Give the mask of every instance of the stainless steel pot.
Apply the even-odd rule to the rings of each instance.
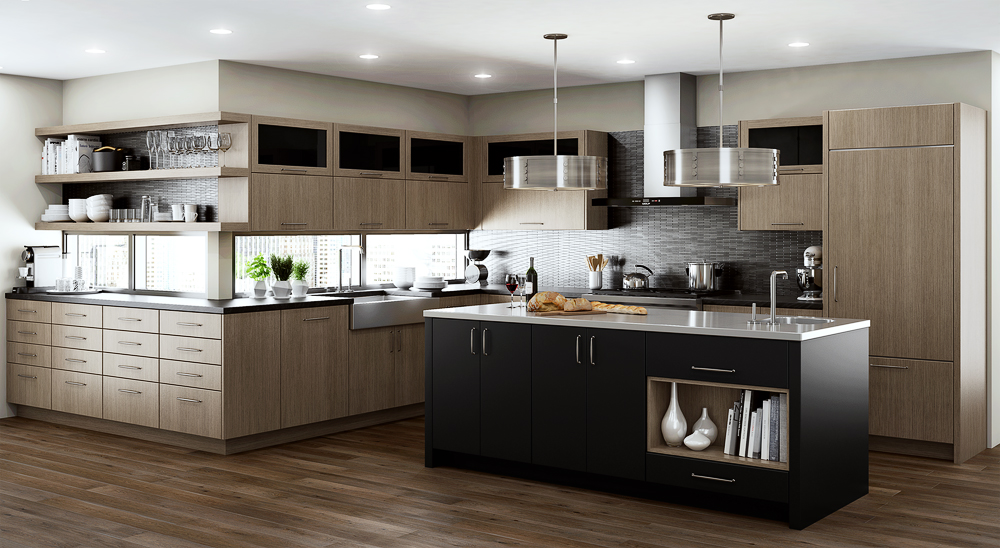
[[[721,275],[721,266],[719,263],[703,262],[688,262],[685,270],[688,278],[688,289],[692,291],[713,291],[719,289],[718,275]]]
[[[642,268],[649,272],[649,275],[638,272],[629,273],[623,276],[623,289],[645,289],[649,287],[649,277],[653,275],[653,271],[645,265],[636,265],[636,268]]]

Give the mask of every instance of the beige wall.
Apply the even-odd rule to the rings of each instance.
[[[219,102],[222,110],[285,117],[454,134],[466,134],[468,130],[468,98],[460,95],[252,65],[221,60],[219,70]]]
[[[219,111],[219,61],[204,62],[68,80],[64,81],[63,110],[63,124],[73,124],[145,118],[159,116]]]
[[[632,82],[563,88],[559,88],[559,130],[590,129],[604,131],[619,131],[642,130],[644,122],[643,112],[644,104],[643,98],[644,86],[642,81]],[[472,135],[489,135],[532,132],[550,132],[553,128],[553,95],[551,89],[473,96],[469,97],[469,112]]]
[[[0,235],[0,277],[5,291],[11,286],[21,264],[20,255],[24,245],[60,245],[60,233],[51,231],[35,231],[33,226],[48,203],[58,203],[59,195],[34,183],[34,176],[41,173],[41,141],[34,136],[34,128],[61,124],[62,118],[62,82],[58,81],[6,75],[0,75],[0,167]],[[0,355],[6,356],[6,318],[0,325]],[[6,402],[6,373],[0,375],[0,401]],[[0,417],[13,416],[12,408],[4,402],[0,407]]]

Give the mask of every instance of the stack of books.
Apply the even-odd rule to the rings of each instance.
[[[92,171],[92,154],[94,150],[101,147],[101,139],[97,136],[70,134],[67,139],[57,138],[47,138],[43,145],[42,156],[42,175],[88,173]]]
[[[779,462],[788,462],[788,451],[787,394],[745,389],[740,392],[740,398],[728,412],[724,452],[729,455]]]

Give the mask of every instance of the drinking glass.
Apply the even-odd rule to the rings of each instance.
[[[194,143],[196,159],[196,167],[205,167],[205,163],[204,159],[203,150],[205,145],[204,141],[205,139],[203,135],[199,134],[194,136]]]
[[[230,133],[219,133],[218,136],[219,140],[218,145],[219,150],[223,151],[223,157],[222,166],[219,167],[224,167],[225,163],[225,153],[232,145],[232,138]]]
[[[185,154],[187,158],[185,167],[197,167],[196,163],[197,159],[195,155],[197,153],[197,149],[195,145],[195,138],[193,135],[189,135],[184,138],[185,147]]]
[[[174,136],[171,131],[169,138],[168,150],[170,154],[170,167],[173,168],[178,156],[180,153],[183,145],[180,138]]]
[[[507,308],[518,308],[514,301],[514,294],[519,286],[519,276],[516,274],[507,274],[505,277],[505,285],[506,289],[510,292],[511,298],[511,305]]]
[[[157,148],[161,159],[158,165],[162,169],[162,157],[168,153],[169,149],[169,140],[167,131],[158,131],[158,144]],[[169,161],[168,166],[169,168]]]
[[[524,292],[526,284],[526,275],[518,275],[518,288],[520,292],[520,307],[526,307],[525,296]]]
[[[215,167],[211,165],[211,158],[209,153],[211,152],[210,146],[211,142],[211,133],[205,133],[202,137],[203,148],[201,153],[204,159],[203,162],[205,167]]]
[[[216,165],[221,167],[222,164],[219,160],[218,152],[219,148],[219,138],[218,134],[208,134],[207,139],[207,146],[208,150],[215,154],[216,161]]]
[[[158,133],[155,131],[147,131],[146,140],[148,153],[150,158],[149,167],[150,170],[155,169],[154,165],[155,153],[157,146]]]

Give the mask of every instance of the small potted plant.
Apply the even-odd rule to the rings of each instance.
[[[309,287],[309,283],[305,281],[307,275],[310,268],[310,263],[304,260],[302,260],[293,262],[292,271],[292,297],[302,297],[306,295]]]
[[[276,279],[272,287],[274,298],[279,299],[286,299],[290,297],[292,288],[289,279],[293,270],[293,259],[291,255],[281,257],[271,253],[270,258],[270,267]]]
[[[259,254],[246,264],[246,274],[256,282],[254,286],[254,298],[265,298],[267,290],[267,285],[266,280],[271,276],[271,270],[262,254]]]

